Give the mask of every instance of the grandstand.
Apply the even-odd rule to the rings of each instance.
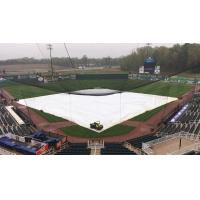
[[[9,133],[15,134],[21,136],[29,135],[35,130],[33,126],[25,124],[21,118],[12,110],[13,115],[11,115],[9,111],[12,108],[4,105],[2,104],[0,104],[0,134],[4,134]],[[17,116],[16,118],[12,116]],[[8,110],[8,107],[10,109]],[[21,121],[20,122],[20,123],[17,122]]]
[[[157,132],[158,138],[155,138],[150,141],[143,140],[142,144],[142,148],[145,153],[148,154],[198,154],[200,151],[200,96],[200,92],[195,92],[191,100],[184,105],[162,128]],[[137,147],[141,147],[141,145]]]
[[[159,134],[162,135],[168,135],[173,134],[179,132],[187,133],[195,136],[199,138],[200,134],[200,93],[196,93],[192,96],[194,97],[176,113],[173,117],[164,127],[159,130]]]
[[[49,154],[54,154],[59,151],[60,151],[66,147],[67,139],[65,136],[58,135],[48,132],[38,131],[36,127],[26,115],[14,106],[7,105],[1,95],[0,102],[0,154],[24,154],[28,155]]]
[[[84,143],[68,143],[68,144],[65,149],[64,149],[56,154],[59,155],[136,155],[136,153],[131,149],[130,149],[123,144],[125,143],[108,143],[104,144],[104,143],[102,140],[98,141],[98,139],[96,140],[90,140],[89,139],[88,144]]]

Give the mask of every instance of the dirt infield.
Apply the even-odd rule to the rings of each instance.
[[[145,122],[141,122],[129,120],[122,123],[123,124],[130,126],[135,127],[135,129],[127,134],[126,135],[107,137],[102,138],[105,142],[110,143],[122,142],[139,137],[146,135],[153,134],[164,121],[173,113],[188,101],[192,98],[192,91],[184,95],[179,99],[166,105],[161,111],[157,113],[148,120]],[[40,129],[50,132],[58,133],[59,134],[64,135],[64,133],[59,129],[61,128],[74,125],[75,124],[67,120],[63,122],[51,123],[49,122],[37,113],[32,110],[27,108],[27,107],[21,105],[14,101],[10,100],[14,98],[7,91],[3,90],[2,89],[2,93],[9,103],[11,103],[18,108],[28,116],[29,116],[35,125]],[[76,143],[84,143],[88,141],[90,139],[71,136],[67,136],[69,142]]]

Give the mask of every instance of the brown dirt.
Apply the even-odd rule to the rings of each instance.
[[[47,64],[14,64],[12,65],[1,65],[0,67],[0,71],[4,69],[6,70],[6,74],[11,75],[19,74],[36,73],[36,72],[45,73],[51,70],[50,66]],[[53,67],[56,72],[64,73],[68,74],[69,73],[91,73],[117,73],[121,72],[121,71],[120,67],[116,66],[118,67],[107,68],[103,67],[91,67],[83,70],[81,69],[65,68],[67,67],[63,66],[54,65]]]
[[[47,71],[51,70],[49,65],[47,64],[17,64],[13,65],[4,65],[0,66],[0,70],[6,69],[6,73],[10,74],[14,74],[18,73],[23,74],[26,72],[26,74],[29,73],[43,72],[47,72]],[[55,64],[54,69],[57,70],[61,70],[66,69],[66,67],[60,66],[56,66]]]

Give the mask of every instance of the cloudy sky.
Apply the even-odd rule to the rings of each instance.
[[[113,57],[117,57],[129,54],[137,48],[141,47],[146,45],[143,43],[134,43],[130,44],[120,43],[116,44],[102,43],[68,43],[70,44],[66,44],[70,55],[72,57],[83,57],[81,56],[86,55],[89,57],[99,58],[108,56]],[[47,44],[26,43],[24,44],[2,44],[1,42],[0,47],[0,60],[10,59],[15,58],[29,57],[40,58],[45,58],[49,56],[49,52],[47,49]],[[53,45],[53,49],[52,54],[55,57],[63,57],[67,56],[67,54],[63,44],[59,43],[55,44],[51,44]],[[173,44],[166,43],[166,44],[155,43],[150,45],[155,46],[159,46],[163,45],[168,46],[172,46]]]

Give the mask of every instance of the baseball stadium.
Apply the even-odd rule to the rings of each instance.
[[[175,71],[171,69],[172,63],[169,57],[164,60],[161,54],[156,53],[162,48],[166,48],[170,55],[171,48],[179,49],[190,51],[188,44],[169,47],[159,47],[153,48],[149,44],[139,49],[133,54],[124,57],[116,64],[114,59],[108,58],[103,65],[93,66],[92,60],[84,57],[81,64],[77,64],[74,59],[70,57],[66,44],[64,44],[67,55],[67,59],[69,67],[57,64],[59,60],[53,57],[52,45],[47,45],[51,55],[46,64],[39,63],[35,64],[19,63],[8,64],[0,61],[0,69],[1,73],[0,84],[0,154],[7,155],[121,155],[196,155],[200,154],[200,78],[198,70],[200,60],[195,61],[195,65],[191,65],[191,69],[181,61]],[[137,58],[143,49],[144,53],[139,62]]]

